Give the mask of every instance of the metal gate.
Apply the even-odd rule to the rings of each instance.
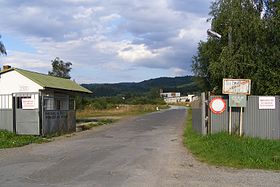
[[[13,94],[13,108],[14,122],[13,127],[14,125],[14,131],[18,134],[25,134],[40,135],[40,131],[39,104],[39,93],[15,93],[17,94]]]

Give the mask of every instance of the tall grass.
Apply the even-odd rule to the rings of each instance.
[[[156,111],[157,106],[158,107],[161,109],[162,108],[167,108],[167,106],[165,105],[161,106],[153,105],[117,105],[119,106],[110,109],[102,110],[95,109],[89,106],[88,106],[81,110],[77,110],[76,117],[77,115],[77,118],[95,117],[104,116],[124,116],[141,114]]]
[[[233,136],[235,135],[229,135],[224,132],[211,135],[202,136],[198,134],[192,130],[192,117],[191,110],[189,110],[187,125],[184,135],[184,143],[191,152],[201,161],[206,162],[210,164],[222,166],[226,166],[238,168],[248,168],[263,169],[280,170],[280,140],[268,140],[256,138]]]

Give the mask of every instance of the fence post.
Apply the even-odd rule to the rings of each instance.
[[[201,111],[202,109],[201,115],[202,121],[201,126],[202,124],[202,134],[205,135],[207,134],[206,121],[206,102],[205,104],[206,99],[205,92],[201,93]]]

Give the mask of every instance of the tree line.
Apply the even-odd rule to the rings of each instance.
[[[214,37],[209,35],[207,41],[200,41],[198,45],[198,53],[193,58],[192,70],[198,78],[197,83],[205,90],[210,90],[219,95],[222,89],[222,78],[244,78],[252,80],[252,93],[255,95],[275,95],[280,94],[280,5],[280,0],[216,0],[212,2],[209,13],[210,18],[207,20],[211,22],[211,30],[221,35],[221,37]]]

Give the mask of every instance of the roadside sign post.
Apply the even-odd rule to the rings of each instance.
[[[251,87],[251,80],[249,79],[223,79],[223,94],[229,94],[229,134],[233,133],[232,132],[232,107],[240,107],[240,113],[239,132],[240,136],[242,136],[243,132],[243,108],[246,107],[247,95],[250,95]]]
[[[233,133],[232,132],[232,115],[231,117],[232,113],[232,108],[233,107],[229,106],[229,134]]]
[[[240,112],[240,136],[242,136],[243,132],[243,118],[242,120],[243,116],[243,107],[241,107]]]

